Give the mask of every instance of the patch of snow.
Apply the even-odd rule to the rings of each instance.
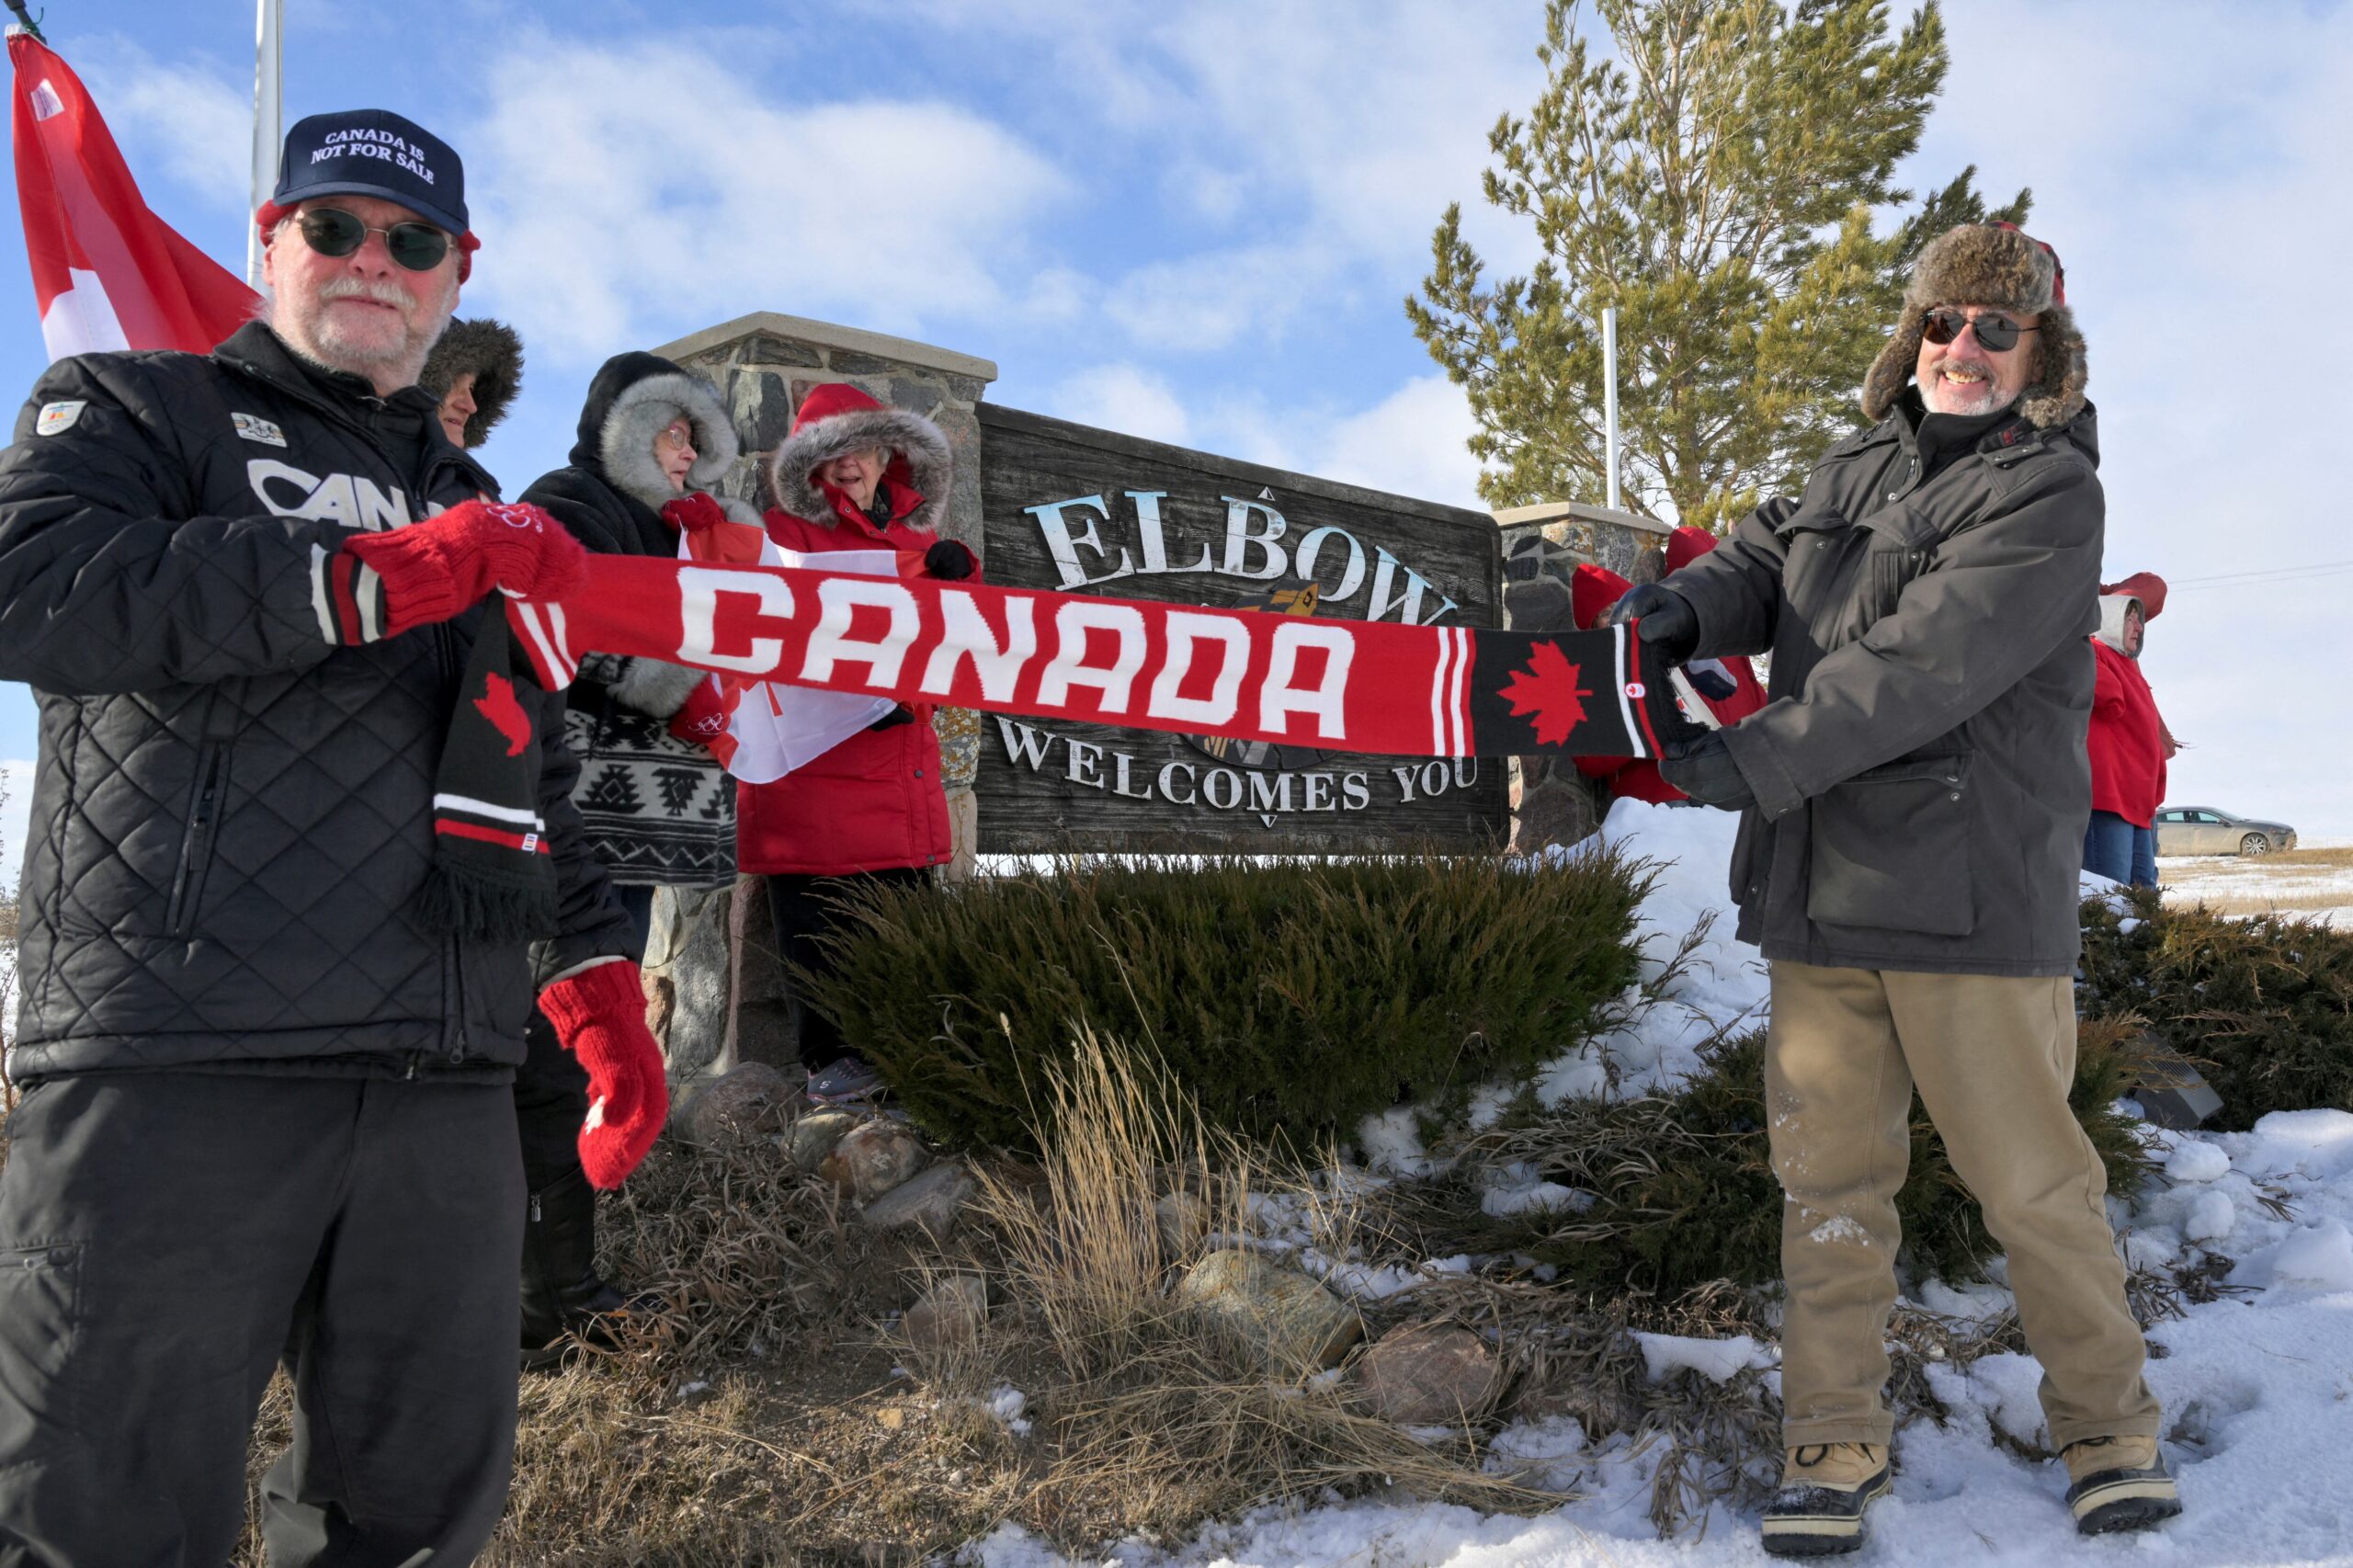
[[[1563,1211],[1582,1212],[1591,1208],[1597,1200],[1593,1194],[1549,1181],[1537,1181],[1528,1185],[1489,1189],[1482,1198],[1482,1210],[1492,1217],[1503,1218],[1534,1211],[1553,1212]]]
[[[2228,1236],[2236,1222],[2237,1210],[2227,1191],[2211,1188],[2196,1196],[2181,1223],[2181,1233],[2185,1239],[2193,1242],[2206,1242]]]
[[[999,1386],[991,1392],[983,1407],[1015,1437],[1027,1437],[1032,1429],[1032,1423],[1024,1416],[1027,1401],[1023,1392],[1008,1384]]]
[[[1693,1369],[1713,1383],[1725,1383],[1743,1370],[1767,1369],[1775,1365],[1777,1358],[1774,1351],[1747,1335],[1719,1339],[1688,1337],[1650,1333],[1637,1333],[1634,1336],[1640,1345],[1650,1381],[1659,1381],[1677,1370]]]
[[[2257,1175],[2278,1176],[2291,1172],[2315,1179],[2326,1180],[2353,1169],[2353,1113],[2334,1108],[2271,1112],[2258,1119],[2250,1135],[2256,1146],[2247,1166]]]
[[[2166,1176],[2175,1182],[2205,1183],[2215,1181],[2231,1171],[2229,1155],[2213,1143],[2198,1139],[2178,1144],[2165,1160],[2164,1167]]]

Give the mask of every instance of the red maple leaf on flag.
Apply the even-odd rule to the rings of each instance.
[[[1584,700],[1596,694],[1580,687],[1581,672],[1553,641],[1535,643],[1528,667],[1512,671],[1510,683],[1497,694],[1509,701],[1511,716],[1532,719],[1539,744],[1552,745],[1563,743],[1586,717]]]

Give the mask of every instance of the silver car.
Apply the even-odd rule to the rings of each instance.
[[[2157,812],[2154,821],[2157,854],[2164,856],[2203,855],[2232,855],[2256,856],[2295,847],[2295,830],[2283,824],[2243,818],[2205,807],[2165,807]]]

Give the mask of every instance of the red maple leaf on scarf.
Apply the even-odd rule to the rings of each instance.
[[[496,672],[486,675],[485,696],[473,699],[473,705],[507,742],[506,756],[513,757],[522,755],[532,733],[531,722],[516,697],[511,680]]]
[[[1579,686],[1581,674],[1576,665],[1565,657],[1556,642],[1535,643],[1528,667],[1512,671],[1510,683],[1497,694],[1509,701],[1511,716],[1532,719],[1538,743],[1551,746],[1564,742],[1586,717],[1585,700],[1595,693]]]

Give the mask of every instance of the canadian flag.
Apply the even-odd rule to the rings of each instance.
[[[12,29],[7,41],[15,79],[14,137],[17,188],[43,335],[51,359],[77,353],[131,348],[208,352],[252,315],[259,299],[252,290],[149,211],[103,119],[81,82],[61,58],[26,32]]]

